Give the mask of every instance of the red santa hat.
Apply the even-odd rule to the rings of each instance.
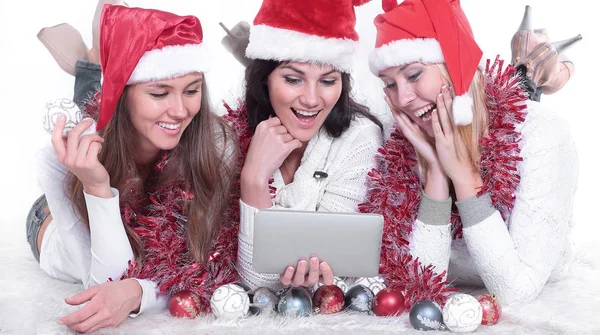
[[[474,39],[470,25],[460,5],[460,0],[405,0],[399,6],[396,0],[383,0],[384,13],[377,16],[374,21],[377,31],[376,46],[369,58],[370,69],[376,76],[382,70],[387,68],[416,62],[431,63],[445,63],[448,70],[454,91],[456,95],[453,101],[453,114],[454,122],[458,125],[469,125],[472,121],[472,98],[469,94],[469,88],[483,54]]]
[[[209,58],[203,40],[202,28],[199,19],[193,16],[180,16],[170,13],[156,10],[118,6],[104,5],[101,21],[100,46],[100,58],[103,76],[101,103],[97,129],[101,129],[108,124],[114,113],[118,101],[126,85],[173,78],[195,72],[206,72]]]
[[[352,63],[358,44],[358,35],[355,30],[356,18],[354,8],[370,1],[368,0],[340,0],[334,1],[312,0],[264,0],[250,31],[250,39],[246,52],[247,58],[268,60],[310,62],[331,65],[343,72],[350,72],[352,68]]]

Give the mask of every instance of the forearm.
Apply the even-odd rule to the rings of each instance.
[[[433,265],[436,272],[441,273],[448,270],[452,238],[451,233],[451,226],[450,222],[452,201],[448,196],[444,201],[439,201],[432,199],[425,194],[422,195],[417,218],[415,222],[411,236],[410,246],[411,254],[419,259],[423,265]]]
[[[252,267],[253,247],[254,215],[259,209],[240,201],[240,229],[238,237],[238,254],[237,265],[240,278],[243,284],[248,286],[252,289],[262,287],[277,288],[281,286],[279,279],[280,275],[268,274],[262,274],[254,271]]]
[[[527,222],[531,227],[531,235],[527,234],[519,237],[522,247],[517,246],[500,214],[492,205],[488,193],[480,197],[474,196],[462,202],[457,203],[463,224],[463,234],[470,254],[481,278],[489,291],[495,294],[505,303],[532,301],[540,292],[547,280],[558,256],[560,243],[559,237],[542,226],[535,227],[536,222]],[[524,220],[518,213],[513,212],[513,220]],[[557,248],[551,247],[556,240]]]
[[[106,199],[97,197],[84,193],[89,218],[91,242],[91,249],[90,284],[96,284],[105,282],[111,278],[117,280],[127,267],[128,262],[134,258],[133,252],[126,233],[124,227],[120,212],[119,198],[119,194],[117,190],[113,189],[111,198]]]

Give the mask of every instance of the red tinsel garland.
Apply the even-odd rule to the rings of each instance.
[[[225,104],[228,113],[224,117],[237,135],[240,155],[235,169],[237,173],[228,210],[224,214],[224,218],[217,241],[211,252],[209,260],[203,264],[194,262],[187,245],[187,219],[181,215],[185,203],[194,196],[185,192],[186,187],[184,181],[178,181],[151,194],[146,202],[138,204],[136,208],[143,208],[145,213],[126,206],[123,211],[123,216],[128,224],[132,226],[144,243],[145,261],[141,264],[131,263],[123,278],[150,279],[158,284],[161,293],[172,295],[181,291],[190,291],[199,297],[202,310],[206,312],[210,311],[210,299],[214,290],[223,285],[234,282],[239,278],[235,269],[237,254],[240,210],[239,206],[240,192],[240,181],[239,177],[253,134],[249,127],[245,108],[239,100],[240,108],[234,109]],[[158,173],[168,162],[168,155],[166,155],[156,166]],[[274,195],[275,189],[270,186],[271,194]]]
[[[366,213],[381,213],[384,217],[384,235],[382,243],[380,272],[389,286],[400,287],[405,293],[408,307],[422,299],[431,299],[443,305],[449,293],[457,290],[447,286],[444,279],[445,273],[436,274],[431,265],[425,267],[415,258],[410,255],[409,244],[412,228],[417,216],[422,187],[417,168],[417,160],[414,148],[399,130],[395,130],[383,148],[379,150],[380,164],[378,169],[373,169],[369,174],[369,192],[368,201],[359,205],[359,211]],[[489,114],[489,132],[480,140],[481,164],[481,173],[484,184],[478,195],[490,193],[493,204],[506,220],[514,205],[515,192],[520,180],[516,164],[521,160],[518,143],[521,137],[515,126],[525,121],[527,93],[519,86],[520,77],[514,75],[516,71],[510,64],[503,72],[503,62],[498,57],[490,67],[490,60],[486,61],[485,78],[486,103]],[[462,232],[459,214],[455,206],[452,213],[453,238],[462,238]]]
[[[226,105],[229,113],[225,117],[238,137],[240,154],[235,171],[238,171],[232,193],[230,205],[224,216],[224,220],[216,243],[207,262],[202,264],[193,261],[187,246],[187,220],[181,214],[187,199],[193,196],[185,192],[184,182],[179,181],[152,194],[149,198],[150,202],[138,207],[147,209],[147,213],[142,214],[126,207],[122,214],[144,242],[145,260],[142,264],[132,263],[123,278],[131,278],[150,279],[157,283],[161,293],[172,295],[181,291],[189,291],[198,295],[202,309],[206,312],[210,311],[210,298],[215,289],[223,285],[234,282],[238,279],[235,267],[237,256],[237,239],[239,228],[239,201],[240,195],[239,174],[252,137],[244,108],[234,110]],[[169,163],[167,157],[157,164],[157,169]]]

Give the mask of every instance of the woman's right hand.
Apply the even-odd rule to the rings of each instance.
[[[430,166],[440,166],[436,151],[433,144],[428,140],[427,136],[421,128],[416,124],[406,115],[395,107],[386,95],[385,99],[389,106],[396,121],[397,126],[419,154],[425,159]]]
[[[52,136],[52,144],[57,155],[58,161],[72,172],[81,182],[86,193],[103,198],[112,198],[112,193],[110,187],[110,178],[106,169],[98,160],[98,155],[102,147],[104,140],[99,134],[90,134],[82,136],[83,132],[93,124],[93,119],[86,119],[78,123],[69,133],[66,137],[63,137],[63,131],[65,126],[66,120],[65,116],[60,116],[55,125]]]
[[[397,109],[386,95],[385,99],[389,106],[396,121],[397,126],[419,154],[426,160],[429,166],[427,171],[424,191],[430,198],[438,200],[444,200],[448,198],[449,194],[449,183],[448,178],[443,170],[439,160],[437,152],[433,144],[429,141],[427,136],[421,128],[416,124],[406,115]]]
[[[260,182],[267,182],[275,171],[279,168],[292,151],[303,146],[300,141],[292,137],[283,125],[278,117],[273,117],[259,123],[252,138],[248,151],[242,172],[244,175],[249,176]]]
[[[308,265],[306,260],[300,260],[295,268],[292,266],[287,267],[284,273],[280,277],[281,283],[286,286],[291,285],[295,287],[302,286],[307,287],[312,286],[318,282],[320,282],[326,285],[333,285],[334,281],[334,275],[330,266],[325,262],[319,262],[318,257],[311,257]],[[308,275],[306,275],[306,269],[307,265],[309,266]]]

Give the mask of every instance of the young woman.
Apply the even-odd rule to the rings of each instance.
[[[281,285],[308,286],[320,281],[332,285],[334,278],[331,268],[316,257],[298,262],[297,267],[290,266],[280,275],[259,274],[252,270],[253,218],[258,209],[279,208],[309,211],[332,211],[349,212],[358,211],[358,204],[365,200],[367,174],[376,164],[375,155],[382,142],[382,125],[366,107],[355,102],[351,96],[350,63],[358,37],[354,30],[355,18],[353,0],[338,1],[335,5],[321,1],[264,0],[250,33],[250,41],[245,55],[254,61],[246,68],[246,99],[238,111],[231,110],[227,118],[240,135],[241,152],[245,155],[240,180],[240,221],[238,267],[241,281],[250,287],[276,287]],[[316,13],[307,17],[306,12]],[[277,8],[287,8],[283,12]]]
[[[106,5],[102,14],[99,52],[104,78],[99,108],[90,102],[86,111],[91,119],[84,119],[64,137],[65,117],[58,118],[52,137],[53,148],[42,150],[38,156],[39,183],[45,195],[33,207],[28,221],[29,241],[42,269],[54,278],[83,283],[87,290],[65,301],[74,305],[90,302],[80,310],[58,320],[75,331],[92,332],[103,327],[118,325],[130,314],[158,306],[163,307],[170,294],[184,289],[197,293],[205,305],[215,287],[235,280],[235,248],[230,256],[226,231],[232,224],[223,223],[222,215],[230,201],[235,156],[234,143],[224,123],[210,111],[204,73],[208,57],[202,39],[202,30],[199,20],[192,16],[179,16],[162,11]]]
[[[384,13],[376,16],[377,44],[370,58],[370,70],[384,82],[386,98],[397,122],[397,131],[386,145],[385,161],[406,172],[403,176],[393,171],[385,174],[386,182],[407,190],[402,195],[404,200],[397,208],[397,217],[387,217],[388,220],[413,220],[412,235],[406,235],[413,253],[424,265],[432,264],[438,273],[448,272],[448,280],[455,284],[483,285],[505,303],[524,302],[534,300],[547,281],[555,281],[567,272],[570,259],[569,233],[572,223],[573,200],[577,182],[577,154],[566,123],[534,101],[529,101],[512,69],[502,70],[502,61],[489,62],[484,70],[477,68],[483,54],[475,42],[468,22],[458,1],[406,0],[399,5],[393,1],[384,1]],[[534,74],[528,78],[550,77],[546,83],[552,83],[557,72],[552,67],[560,72],[556,58],[530,71],[546,71],[542,77]],[[547,52],[556,54],[555,48],[547,44]],[[454,202],[458,210],[451,210]]]

